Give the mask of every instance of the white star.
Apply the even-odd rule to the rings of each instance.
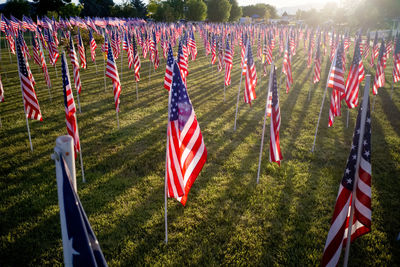
[[[354,150],[355,148],[354,144],[352,144],[351,150]]]
[[[73,255],[80,255],[80,253],[76,251],[73,247],[73,238],[72,238],[68,240],[67,243],[67,249],[70,253],[70,255],[69,255],[71,259],[70,260],[71,264],[73,261]]]
[[[367,118],[366,122],[369,123],[371,122],[371,119],[369,118]]]
[[[364,155],[367,157],[371,154],[370,153],[369,151],[365,151]]]
[[[352,182],[352,180],[353,179],[349,178],[346,180],[347,184],[351,184]]]
[[[350,171],[347,167],[345,171],[347,175],[348,173],[349,175]]]
[[[367,141],[365,139],[363,143],[365,145],[367,145]]]
[[[357,155],[353,155],[353,158],[354,160],[357,159]]]

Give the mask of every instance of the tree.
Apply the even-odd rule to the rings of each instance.
[[[83,10],[83,6],[80,4],[77,5],[73,3],[70,3],[60,8],[59,14],[60,16],[65,18],[68,17],[80,16],[81,11]]]
[[[230,22],[238,21],[239,19],[242,15],[242,8],[238,6],[238,4],[236,0],[230,0],[231,7],[229,19]]]
[[[140,0],[131,0],[132,5],[135,7],[137,15],[137,17],[142,18],[146,18],[147,10],[145,4]]]
[[[110,16],[110,11],[114,4],[113,0],[79,0],[79,1],[83,6],[84,7],[81,13],[82,16],[88,16],[93,17],[95,16],[100,17],[106,17]]]
[[[174,20],[184,19],[184,4],[183,0],[167,0],[167,2],[169,6],[172,10],[174,18]],[[166,7],[168,10],[170,9]]]
[[[54,11],[58,13],[59,10],[65,5],[70,3],[72,1],[70,0],[34,0],[32,1],[36,4],[37,10],[37,14],[40,15],[46,15],[48,11]]]
[[[224,22],[228,21],[230,15],[231,5],[228,0],[208,0],[207,3],[207,12],[208,18],[210,21],[217,22]]]
[[[111,8],[110,13],[110,15],[114,17],[137,17],[137,12],[134,6],[130,3],[125,3],[121,5],[115,5]]]
[[[17,18],[20,19],[21,19],[23,15],[28,15],[30,14],[30,10],[31,8],[29,2],[26,0],[8,0],[6,3],[6,4],[3,11],[5,16],[10,17],[10,15],[12,15]]]
[[[257,15],[260,17],[266,17],[266,13],[268,15],[268,19],[271,18],[277,18],[277,11],[275,7],[271,5],[267,4],[258,4],[254,5],[251,5],[242,7],[243,12],[243,16],[253,17],[251,16],[256,15]],[[268,10],[268,13],[265,12]]]
[[[186,18],[189,20],[194,21],[201,21],[205,19],[207,14],[207,7],[205,3],[201,0],[188,0],[186,5],[187,5],[188,10],[186,14]]]

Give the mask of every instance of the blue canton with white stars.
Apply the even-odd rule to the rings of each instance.
[[[360,38],[358,38],[355,46],[355,52],[352,64],[354,65],[358,65],[361,59],[360,47],[359,43],[360,45]]]
[[[20,43],[20,41],[17,37],[16,46],[17,53],[18,59],[20,72],[23,76],[28,77],[28,74],[26,66],[24,57],[21,50]]]
[[[177,63],[175,63],[173,67],[173,77],[171,89],[170,115],[170,121],[174,121],[178,120],[179,128],[182,131],[190,116],[192,112],[192,105],[189,99],[185,85],[183,83]]]
[[[112,47],[111,46],[110,41],[108,41],[108,60],[109,60],[114,63],[114,59],[112,51]]]
[[[383,39],[382,40],[382,41],[379,53],[379,60],[378,58],[379,62],[383,57],[385,53],[385,43]]]
[[[172,67],[174,61],[172,49],[170,43],[169,45],[168,54],[167,61],[167,65],[170,67]]]
[[[344,46],[343,41],[341,41],[338,47],[338,49],[336,57],[336,63],[335,68],[339,69],[343,69],[343,64],[342,55],[343,57]]]
[[[354,179],[356,172],[356,167],[358,148],[359,139],[360,135],[360,125],[362,110],[362,106],[360,106],[359,112],[357,118],[355,131],[353,137],[353,141],[350,154],[347,163],[344,175],[341,184],[346,188],[351,191],[353,190]],[[362,146],[363,144],[362,153],[362,157],[370,163],[371,151],[371,142],[370,144],[371,136],[371,125],[370,108],[368,102],[368,108],[367,112],[365,125],[364,136]]]

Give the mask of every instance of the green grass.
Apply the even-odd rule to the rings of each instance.
[[[225,104],[223,100],[223,73],[211,73],[210,60],[205,57],[202,42],[197,36],[199,51],[198,60],[189,63],[188,89],[203,135],[208,152],[208,160],[190,192],[186,208],[173,199],[168,200],[169,244],[164,244],[164,174],[168,95],[163,86],[165,60],[152,75],[148,85],[149,61],[142,59],[141,80],[139,84],[139,100],[136,99],[133,71],[128,71],[125,51],[122,84],[120,121],[121,129],[117,129],[111,82],[107,77],[107,92],[103,89],[103,61],[97,50],[98,71],[89,59],[87,70],[81,71],[82,89],[81,99],[82,113],[77,113],[87,183],[81,183],[80,167],[77,161],[78,193],[109,266],[156,265],[281,265],[292,266],[318,265],[323,251],[338,190],[350,149],[357,110],[350,111],[350,127],[346,128],[346,107],[342,107],[343,115],[336,119],[333,127],[328,129],[329,94],[325,103],[314,155],[310,152],[329,65],[327,57],[323,60],[321,82],[311,91],[311,101],[306,100],[312,74],[306,67],[306,58],[301,45],[292,61],[294,83],[289,93],[285,93],[283,81],[279,79],[282,122],[280,136],[283,159],[281,167],[268,162],[269,120],[267,124],[260,183],[256,184],[257,168],[268,77],[260,77],[261,69],[257,60],[258,81],[256,98],[251,107],[243,102],[243,83],[240,101],[237,130],[233,131],[237,91],[240,77],[239,61],[240,51],[236,49],[232,74],[232,86],[227,87]],[[34,153],[30,152],[15,56],[12,65],[2,45],[1,73],[5,90],[5,102],[0,104],[0,115],[3,125],[0,131],[0,266],[63,265],[63,258],[54,162],[50,158],[57,137],[66,133],[61,82],[61,67],[58,61],[58,79],[53,67],[49,67],[53,88],[51,102],[43,77],[34,63],[29,61],[37,83],[36,90],[44,119],[43,122],[30,121]],[[392,58],[386,69],[387,85],[379,90],[372,119],[372,232],[356,240],[350,250],[350,266],[400,266],[400,242],[395,240],[400,230],[400,92],[398,84],[390,100]],[[354,47],[350,47],[347,63],[351,62]],[[281,58],[276,56],[280,74],[282,65]],[[371,71],[365,62],[367,73]]]

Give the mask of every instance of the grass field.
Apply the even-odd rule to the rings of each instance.
[[[269,126],[267,122],[260,183],[256,184],[257,170],[268,77],[259,77],[262,71],[257,60],[258,84],[256,89],[257,98],[251,106],[244,104],[241,92],[237,130],[233,131],[236,100],[240,76],[239,62],[240,52],[236,48],[231,86],[226,89],[226,102],[223,102],[223,73],[211,72],[210,59],[205,57],[202,41],[196,36],[199,49],[198,60],[189,63],[188,89],[202,132],[208,152],[207,162],[191,190],[186,207],[172,199],[168,200],[169,244],[164,244],[164,172],[168,93],[163,87],[165,60],[149,80],[149,61],[142,58],[141,79],[137,101],[133,71],[128,71],[125,51],[122,84],[120,121],[121,129],[117,128],[111,81],[107,78],[107,91],[104,92],[103,61],[97,49],[98,71],[88,58],[88,69],[81,71],[82,91],[80,98],[82,113],[77,113],[87,183],[81,183],[80,166],[77,161],[78,193],[109,266],[156,265],[271,265],[302,266],[318,265],[322,255],[339,186],[350,149],[357,110],[351,110],[349,128],[346,128],[346,108],[343,104],[343,116],[336,119],[333,128],[328,128],[329,97],[325,103],[314,155],[310,153],[330,60],[325,56],[322,66],[321,82],[312,89],[310,102],[307,98],[312,72],[307,67],[302,42],[292,61],[294,83],[289,93],[285,94],[284,85],[279,78],[282,122],[280,136],[283,159],[281,167],[268,162]],[[30,152],[15,56],[10,60],[3,42],[0,67],[5,91],[5,102],[0,104],[0,117],[3,125],[0,129],[0,233],[1,237],[0,266],[63,265],[62,244],[54,162],[50,158],[57,137],[66,134],[66,130],[61,81],[61,64],[57,63],[58,79],[53,67],[49,66],[52,83],[52,102],[44,82],[44,77],[35,64],[29,61],[37,82],[36,89],[44,122],[30,121],[34,151]],[[386,70],[386,86],[379,90],[372,118],[372,232],[356,240],[350,248],[350,266],[400,266],[400,242],[395,240],[400,230],[400,87],[396,86],[390,99],[392,63],[391,57]],[[348,54],[347,65],[352,61],[353,45]],[[280,72],[282,65],[282,57],[276,57]],[[366,73],[372,71],[365,60]]]

